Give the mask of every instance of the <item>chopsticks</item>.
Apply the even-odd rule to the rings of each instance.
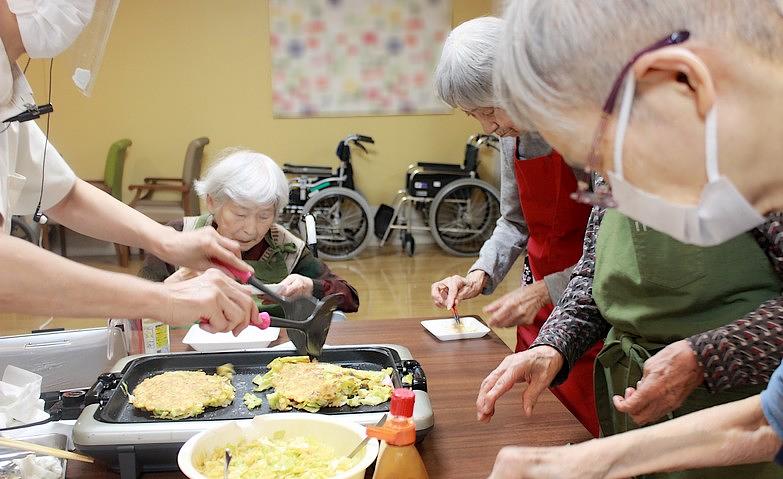
[[[457,325],[461,325],[462,324],[460,315],[458,314],[457,309],[455,304],[451,309],[455,322]]]
[[[4,446],[9,448],[27,451],[40,453],[64,459],[69,459],[82,462],[93,463],[94,459],[91,457],[80,454],[51,447],[35,444],[30,442],[0,437],[0,446]]]

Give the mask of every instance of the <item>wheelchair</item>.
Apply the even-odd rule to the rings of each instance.
[[[302,238],[306,237],[302,219],[311,214],[315,221],[316,236],[319,256],[328,260],[343,260],[355,257],[366,247],[372,235],[373,225],[371,221],[370,208],[366,200],[355,188],[352,161],[352,148],[357,148],[367,153],[364,143],[375,143],[372,137],[357,134],[353,134],[340,141],[335,152],[340,161],[336,171],[329,167],[283,164],[283,172],[289,176],[289,204],[281,214],[280,223],[294,233],[299,233]]]
[[[39,243],[40,231],[37,224],[31,226],[23,216],[12,216],[11,230],[10,235],[32,243],[38,245]]]
[[[424,162],[409,166],[406,176],[405,188],[398,191],[392,206],[382,204],[374,219],[375,234],[383,247],[393,231],[400,231],[402,249],[411,257],[415,252],[414,231],[429,231],[438,245],[448,253],[458,256],[473,256],[478,254],[485,241],[491,236],[500,213],[499,193],[495,187],[480,179],[477,170],[482,146],[498,150],[496,136],[479,134],[469,137],[466,146],[463,165]],[[423,220],[424,226],[413,225],[412,220],[417,213]]]

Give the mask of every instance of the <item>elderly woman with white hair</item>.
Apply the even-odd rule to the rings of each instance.
[[[209,213],[198,217],[188,217],[168,224],[176,230],[191,231],[207,226],[213,226],[218,233],[239,243],[243,260],[255,269],[255,276],[265,283],[278,285],[277,292],[283,296],[312,295],[320,299],[328,294],[341,293],[342,299],[339,308],[345,312],[358,311],[359,301],[358,294],[351,285],[331,272],[327,265],[312,255],[303,241],[275,222],[278,214],[288,201],[288,182],[282,170],[267,156],[250,150],[230,149],[222,153],[221,157],[194,186],[199,196],[205,199]],[[175,267],[150,254],[146,259],[139,275],[150,280],[172,282],[181,281],[196,274],[187,269]],[[260,310],[279,315],[283,312],[278,305],[271,305],[258,298],[257,302]]]
[[[436,92],[447,103],[479,121],[485,133],[501,136],[501,216],[491,237],[482,247],[479,257],[466,276],[451,276],[433,284],[431,293],[436,306],[448,308],[480,294],[490,295],[507,274],[519,256],[527,253],[527,262],[521,287],[491,303],[485,310],[490,325],[502,327],[517,326],[517,352],[528,349],[555,304],[560,300],[574,265],[580,257],[589,208],[576,203],[569,198],[577,183],[573,172],[556,152],[536,133],[522,133],[501,107],[493,90],[493,67],[496,49],[503,27],[503,20],[493,17],[482,17],[465,22],[453,30],[446,40],[435,75]],[[592,359],[589,353],[574,368],[568,380],[552,387],[552,391],[594,436],[598,436],[598,424],[592,399]],[[550,384],[536,384],[542,391]],[[601,348],[597,344],[594,354]]]

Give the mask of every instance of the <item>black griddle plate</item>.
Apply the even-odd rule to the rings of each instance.
[[[137,423],[226,420],[242,419],[277,411],[271,411],[266,396],[272,389],[262,392],[254,392],[253,378],[268,371],[266,366],[275,358],[297,355],[293,350],[274,350],[270,351],[227,352],[162,355],[140,358],[130,363],[122,370],[122,383],[131,391],[146,378],[168,371],[181,370],[202,370],[209,374],[214,374],[218,366],[228,363],[233,364],[235,371],[232,382],[237,391],[232,405],[221,408],[207,408],[205,412],[195,417],[175,421],[155,418],[149,413],[133,407],[121,387],[105,394],[110,396],[95,413],[96,420],[108,423]],[[398,368],[401,363],[398,353],[390,348],[354,347],[329,349],[324,350],[320,361],[357,369],[378,371],[388,367],[392,369],[392,381],[395,388],[402,386]],[[388,412],[389,402],[374,406],[322,408],[320,414],[342,414]],[[241,400],[247,391],[262,398],[264,404],[250,411]]]

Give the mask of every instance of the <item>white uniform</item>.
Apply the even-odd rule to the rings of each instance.
[[[21,123],[0,123],[0,131],[8,127],[4,132],[0,133],[0,222],[4,235],[11,231],[11,215],[29,215],[35,212],[41,190],[42,166],[45,136],[34,120]],[[50,143],[47,148],[46,161],[41,209],[44,211],[58,204],[70,191],[75,184],[76,176],[61,156]],[[16,65],[12,63],[11,70],[13,77],[13,94],[8,102],[0,106],[0,122],[25,110],[24,104],[34,104],[31,88],[21,71]],[[0,55],[0,61],[7,61],[4,55]],[[4,48],[0,42],[0,49]]]

